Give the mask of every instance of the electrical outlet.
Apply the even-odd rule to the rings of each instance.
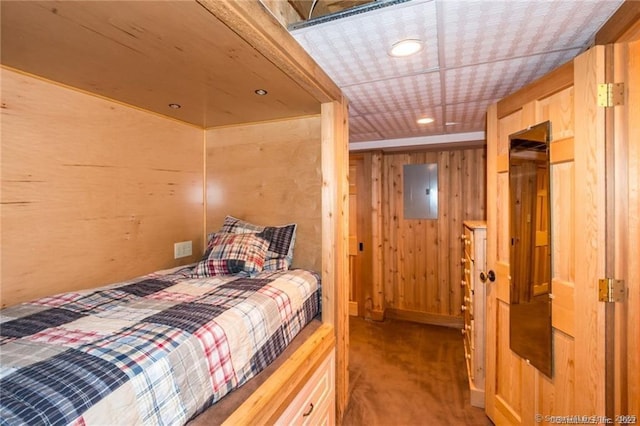
[[[191,256],[192,254],[192,241],[186,241],[182,242],[174,243],[174,259],[176,259]]]

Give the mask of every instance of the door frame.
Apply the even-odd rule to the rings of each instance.
[[[624,415],[637,415],[640,411],[640,402],[636,396],[640,394],[640,374],[637,367],[640,363],[640,330],[637,326],[640,322],[640,265],[632,260],[640,250],[640,127],[633,118],[640,116],[640,4],[636,3],[635,12],[636,19],[613,44],[607,45],[607,83],[624,83],[622,104],[607,108],[607,177],[608,185],[607,210],[607,277],[624,280],[627,296],[620,302],[607,304],[607,401],[606,414],[615,421],[624,420]]]
[[[374,244],[373,239],[372,208],[371,153],[350,153],[349,160],[350,172],[355,172],[355,176],[350,174],[350,197],[355,190],[355,206],[350,202],[350,208],[355,207],[356,236],[356,240],[350,243],[350,252],[354,252],[352,268],[355,273],[355,287],[353,291],[354,298],[351,302],[357,302],[357,317],[371,317],[371,302],[367,302],[373,291],[373,251]],[[350,209],[350,219],[352,213]]]

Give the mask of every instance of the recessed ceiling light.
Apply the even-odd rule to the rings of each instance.
[[[405,39],[393,44],[389,52],[390,55],[396,57],[404,57],[412,55],[422,50],[424,46],[423,42],[419,40],[415,39]]]
[[[444,124],[447,126],[451,126],[459,124],[458,122],[450,121],[449,121]]]
[[[419,118],[417,121],[418,124],[429,124],[434,122],[434,119],[430,117],[422,117],[424,118]]]
[[[262,89],[256,89],[254,93],[260,96],[263,96],[267,94],[268,92],[266,90]]]
[[[181,105],[176,103],[170,103],[168,106],[173,109],[180,109],[181,107]]]

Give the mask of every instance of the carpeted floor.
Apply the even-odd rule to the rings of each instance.
[[[462,337],[459,330],[394,320],[375,322],[350,316],[350,397],[343,424],[349,426],[477,425],[493,425],[482,409],[470,406]]]

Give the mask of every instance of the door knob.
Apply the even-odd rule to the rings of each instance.
[[[490,282],[494,282],[496,278],[495,273],[493,270],[490,270],[486,275],[484,271],[480,273],[480,279],[484,284],[487,280],[487,278]]]

